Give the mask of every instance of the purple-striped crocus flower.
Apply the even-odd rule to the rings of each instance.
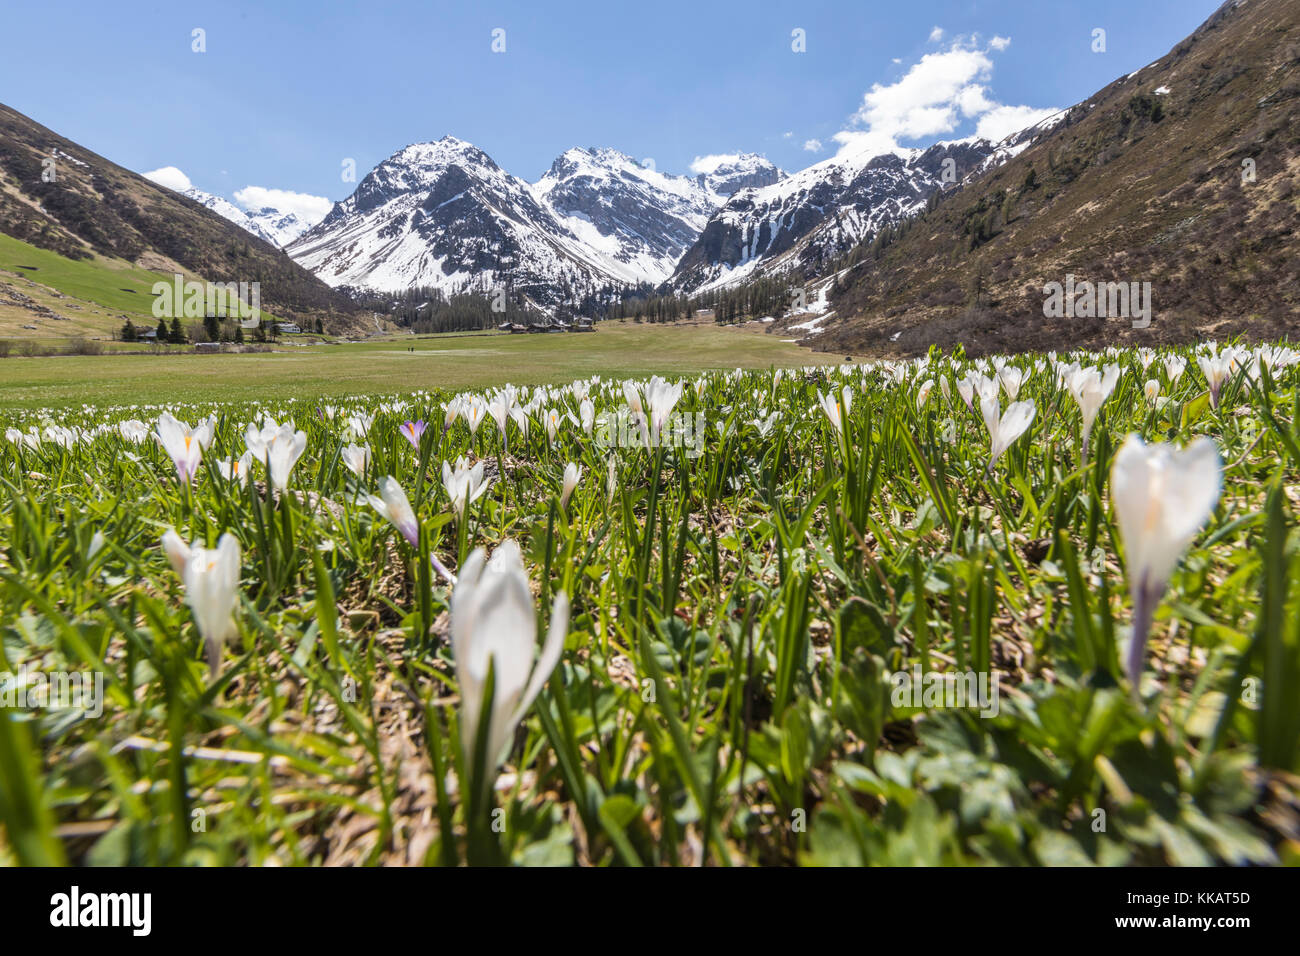
[[[414,421],[406,421],[399,429],[399,431],[418,451],[421,438],[427,427],[427,423],[421,419]]]

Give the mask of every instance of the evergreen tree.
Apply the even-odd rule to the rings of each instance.
[[[133,342],[137,340],[137,331],[129,317],[125,322],[120,333],[122,341],[127,342]]]
[[[181,326],[179,317],[174,317],[172,321],[170,332],[168,338],[169,341],[175,344],[184,344],[188,341],[185,333]]]

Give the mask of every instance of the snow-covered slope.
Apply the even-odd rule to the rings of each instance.
[[[248,231],[259,238],[278,246],[280,245],[271,234],[258,223],[253,222],[245,212],[224,198],[201,190],[195,186],[184,190],[181,194],[195,201]]]
[[[303,234],[311,225],[292,212],[283,212],[273,207],[266,207],[245,213],[249,222],[258,229],[271,236],[273,241],[280,247],[286,246]]]
[[[671,274],[682,254],[693,244],[710,216],[726,199],[699,179],[665,174],[639,164],[630,157],[613,149],[573,148],[557,158],[543,178],[531,187],[535,195],[570,232],[593,249],[606,263],[608,272],[622,281],[660,283]]]
[[[309,226],[293,213],[285,213],[271,207],[265,207],[252,213],[246,212],[222,197],[191,187],[181,193],[196,201],[256,236],[278,247],[283,247],[305,232]]]
[[[882,154],[847,150],[770,185],[738,190],[709,220],[696,243],[684,254],[670,281],[677,290],[690,293],[732,285],[759,274],[791,273],[802,279],[823,274],[830,261],[891,224],[923,208],[931,194],[947,182],[962,181],[1012,157],[1042,129],[1033,127],[997,144],[975,139],[938,143],[925,149],[903,149]],[[950,169],[953,178],[944,179]]]

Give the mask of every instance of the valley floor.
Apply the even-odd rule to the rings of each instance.
[[[137,353],[0,359],[0,407],[66,406],[90,402],[100,405],[251,399],[286,399],[393,393],[438,387],[458,389],[504,384],[553,384],[597,374],[609,376],[679,375],[714,369],[789,367],[826,362],[791,342],[748,329],[719,327],[711,324],[645,325],[613,321],[601,324],[594,334],[393,336],[366,342],[334,345],[278,344],[272,352],[203,355],[186,348],[163,354]]]

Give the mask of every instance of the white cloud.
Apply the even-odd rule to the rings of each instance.
[[[823,144],[821,140],[816,138],[812,138],[805,141],[803,145],[803,150],[815,153],[820,152],[823,148]]]
[[[862,105],[850,120],[850,126],[834,135],[841,153],[867,151],[872,155],[900,150],[900,141],[925,140],[952,133],[968,121],[975,120],[975,135],[996,141],[1057,111],[1026,106],[1005,105],[996,101],[989,86],[994,67],[990,52],[1005,49],[1010,41],[996,36],[984,50],[973,42],[959,37],[944,51],[925,54],[895,83],[875,85],[864,95]]]
[[[977,116],[999,106],[988,98],[985,88],[979,85],[970,85],[961,89],[955,97],[955,102],[963,116],[968,118]]]
[[[929,42],[936,43],[941,41],[944,36],[944,30],[940,27],[936,25],[931,31],[928,38]]]
[[[192,187],[192,183],[185,173],[175,166],[166,166],[142,174],[145,178],[165,187],[180,192],[184,191]]]
[[[1058,111],[1056,108],[1041,109],[1027,106],[1017,106],[999,105],[982,115],[976,128],[976,136],[996,143],[1010,135],[1037,123]]]
[[[876,84],[864,95],[863,104],[855,115],[854,120],[872,130],[898,137],[915,138],[951,131],[955,126],[959,102],[973,103],[984,89],[978,81],[988,81],[994,64],[983,51],[955,46],[946,52],[926,54],[898,81],[888,85]]]
[[[788,140],[793,138],[794,134],[792,131],[787,131],[782,134],[782,138]]]
[[[707,175],[711,174],[724,165],[737,163],[740,159],[739,154],[712,154],[708,155],[695,157],[689,167],[692,173]]]
[[[333,203],[328,198],[285,190],[250,185],[233,193],[233,197],[237,204],[247,211],[255,212],[265,207],[272,207],[284,213],[293,213],[304,222],[313,225],[321,220],[331,210]]]

